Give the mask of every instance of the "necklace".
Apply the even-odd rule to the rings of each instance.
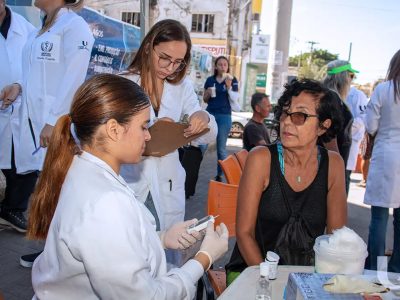
[[[277,143],[278,156],[280,165],[280,167],[283,177],[285,174],[285,164],[283,154],[283,147],[281,143]],[[317,157],[318,163],[318,169],[319,167],[320,160],[321,154],[320,156],[319,146],[318,148],[318,153]],[[297,175],[296,178],[297,183],[299,183],[299,185],[302,181],[302,179],[300,175]]]

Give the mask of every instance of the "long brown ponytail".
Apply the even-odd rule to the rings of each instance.
[[[110,74],[103,74],[94,76],[83,84],[76,92],[71,107],[70,114],[60,117],[56,124],[51,137],[42,172],[32,197],[28,225],[28,238],[35,239],[45,239],[47,235],[58,201],[65,178],[73,159],[74,155],[80,153],[80,149],[77,145],[71,133],[71,124],[74,124],[74,131],[81,146],[88,145],[92,147],[98,147],[95,136],[98,128],[109,120],[114,119],[121,125],[128,124],[132,117],[150,105],[148,97],[140,86],[125,78]]]
[[[60,117],[55,126],[47,151],[42,172],[32,197],[27,237],[33,239],[46,239],[48,228],[54,213],[63,182],[70,166],[74,155],[80,151],[73,138],[70,132],[71,122],[69,115],[65,115]]]

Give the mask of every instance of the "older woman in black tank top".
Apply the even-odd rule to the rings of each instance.
[[[317,141],[327,142],[335,136],[342,126],[339,108],[333,98],[333,92],[323,87],[319,82],[311,80],[294,81],[285,86],[285,91],[279,100],[275,113],[275,117],[280,123],[280,141],[276,144],[267,147],[263,146],[256,147],[249,153],[239,187],[236,225],[237,243],[233,252],[230,262],[226,267],[228,272],[228,282],[237,274],[233,272],[240,272],[247,266],[256,265],[264,261],[266,251],[275,249],[278,236],[282,228],[288,221],[290,216],[286,203],[303,218],[313,239],[322,234],[344,226],[347,220],[347,209],[344,174],[344,163],[339,154],[317,146]]]

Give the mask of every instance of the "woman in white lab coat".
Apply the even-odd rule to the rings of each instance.
[[[147,129],[150,115],[148,97],[138,85],[131,81],[116,75],[96,75],[81,86],[75,95],[70,113],[59,118],[51,138],[43,170],[33,197],[29,221],[28,236],[32,238],[47,238],[43,253],[35,260],[32,271],[32,281],[35,294],[34,299],[86,299],[193,299],[196,289],[195,285],[206,269],[227,250],[228,233],[225,224],[213,231],[213,224],[209,223],[199,252],[182,267],[167,271],[164,248],[184,249],[192,245],[201,235],[197,231],[192,234],[186,232],[187,226],[195,220],[175,224],[169,231],[155,232],[155,219],[143,204],[135,199],[134,193],[119,174],[121,163],[139,163],[146,142],[151,138]],[[79,149],[71,131],[80,144]]]
[[[183,116],[188,115],[190,125],[185,134],[189,136],[200,132],[206,128],[210,127],[210,132],[201,138],[201,144],[207,144],[216,139],[217,127],[214,118],[201,108],[192,84],[186,76],[187,69],[190,63],[191,53],[191,42],[190,37],[185,26],[174,20],[163,20],[154,25],[144,39],[132,63],[128,69],[127,77],[141,85],[145,91],[149,94],[151,102],[150,114],[150,126],[158,119],[166,118],[177,123]],[[179,160],[178,151],[175,151],[162,157],[147,157],[138,165],[124,166],[122,174],[137,196],[139,201],[145,202],[151,197],[154,204],[161,229],[169,228],[173,224],[184,219],[185,211],[185,172]]]
[[[393,208],[393,216],[394,240],[393,251],[388,266],[388,271],[393,272],[400,273],[400,160],[399,158],[400,148],[400,50],[392,57],[387,74],[387,81],[379,84],[375,89],[367,106],[366,129],[369,134],[375,137],[374,145],[368,173],[366,189],[364,200],[365,204],[371,205],[371,220],[369,228],[368,249],[369,255],[366,262],[366,268],[376,270],[377,268],[377,257],[385,255],[385,244],[387,224],[389,216],[389,208]]]
[[[33,190],[37,179],[37,172],[30,172],[20,173],[21,157],[29,158],[31,155],[26,148],[20,145],[19,140],[22,126],[27,126],[28,122],[23,122],[21,115],[21,98],[18,92],[12,91],[12,85],[16,86],[21,82],[22,76],[22,50],[30,33],[36,29],[27,20],[20,15],[15,13],[5,6],[5,0],[0,0],[0,73],[0,168],[5,176],[6,180],[6,185],[5,198],[1,204],[0,223],[9,225],[21,232],[25,232],[27,224],[23,213],[26,211],[29,197]],[[18,153],[17,157],[14,153]]]
[[[24,113],[29,119],[29,127],[21,132],[20,142],[31,153],[31,157],[26,157],[21,163],[20,171],[41,170],[45,154],[43,149],[32,155],[38,147],[47,148],[53,127],[60,116],[68,112],[74,92],[85,79],[94,39],[87,23],[73,11],[81,8],[84,0],[35,0],[34,4],[44,13],[43,26],[39,31],[31,34],[23,51],[23,65],[24,69],[21,87],[22,92]]]
[[[22,92],[22,117],[29,125],[21,127],[21,133],[19,143],[24,146],[19,148],[30,153],[28,156],[20,155],[20,161],[19,172],[25,172],[35,170],[41,170],[49,141],[54,126],[58,118],[69,110],[73,96],[78,87],[85,79],[94,39],[87,23],[73,11],[82,8],[83,0],[35,0],[34,5],[40,9],[44,16],[42,29],[31,34],[23,50],[23,59],[22,64],[24,69],[22,84],[11,86],[18,93]],[[21,256],[20,264],[26,267],[30,267],[37,254]]]

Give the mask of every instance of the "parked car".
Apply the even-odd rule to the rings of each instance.
[[[247,123],[252,117],[252,112],[232,112],[232,125],[229,137],[236,138],[242,138],[243,134],[244,128]],[[275,141],[277,137],[277,127],[276,123],[273,119],[273,114],[272,112],[268,118],[264,119],[264,122],[267,126],[269,130],[269,134],[271,142]]]
[[[232,112],[232,125],[229,137],[238,138],[242,138],[243,134],[244,128],[247,123],[252,117],[252,113],[250,112]]]

